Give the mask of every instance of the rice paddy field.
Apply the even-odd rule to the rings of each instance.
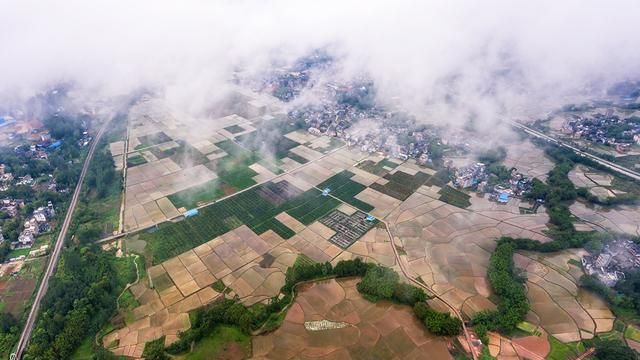
[[[459,190],[453,188],[449,186],[445,186],[438,192],[442,195],[439,200],[460,208],[465,208],[471,205],[470,198],[470,196]]]
[[[404,201],[429,179],[430,175],[420,171],[416,172],[414,175],[401,171],[397,171],[392,174],[388,174],[383,177],[387,182],[383,185],[379,183],[372,184],[371,188],[402,201]]]
[[[398,164],[385,158],[377,162],[372,160],[368,160],[361,162],[357,167],[361,169],[378,176],[382,176],[386,175],[390,171],[398,166]]]
[[[281,326],[274,332],[253,338],[252,352],[255,359],[306,359],[310,358],[327,359],[423,359],[438,360],[453,359],[447,348],[447,339],[429,334],[424,327],[415,317],[411,308],[386,302],[372,303],[362,297],[355,287],[358,279],[333,279],[307,284],[301,287],[294,303],[289,309]],[[304,326],[321,320],[326,320],[347,325],[319,330]]]
[[[363,211],[368,212],[373,210],[373,206],[355,198],[356,195],[366,189],[367,187],[350,179],[356,174],[349,171],[345,170],[322,182],[317,186],[321,189],[330,189],[330,193],[331,195],[356,207]]]
[[[259,192],[273,183],[268,183],[236,195],[199,210],[199,215],[185,219],[176,223],[168,222],[159,225],[157,231],[142,234],[141,239],[146,240],[150,249],[154,263],[159,263],[221,235],[244,224],[259,234],[270,229],[285,239],[293,236],[294,232],[273,217],[284,211],[303,224],[310,224],[338,206],[339,202],[331,197],[323,196],[320,191],[313,189],[303,192],[298,190],[299,194],[279,204],[260,196]]]

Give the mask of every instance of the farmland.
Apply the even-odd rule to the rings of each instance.
[[[335,175],[318,185],[318,187],[322,189],[329,188],[331,195],[356,207],[366,212],[373,210],[373,206],[355,198],[355,196],[367,187],[350,179],[356,174],[345,170]]]
[[[157,231],[143,234],[142,238],[148,241],[153,257],[154,263],[158,263],[170,258],[199,245],[231,230],[245,224],[258,233],[271,229],[285,238],[292,236],[291,230],[273,218],[278,214],[285,211],[302,223],[308,225],[339,205],[338,201],[329,197],[325,197],[317,190],[311,189],[279,205],[275,204],[260,196],[258,190],[273,183],[267,183],[202,209],[199,215],[176,223],[161,223]]]
[[[388,181],[386,184],[382,185],[378,183],[372,184],[370,187],[382,193],[403,201],[407,199],[412,194],[431,177],[427,174],[419,171],[414,176],[401,171],[397,171],[392,174],[387,174],[383,177]]]
[[[236,124],[233,125],[225,128],[223,129],[233,134],[236,134],[244,131],[246,130],[242,127]]]
[[[127,160],[127,167],[131,167],[144,164],[145,163],[147,163],[147,161],[141,154],[137,153],[136,154],[128,157]]]
[[[439,192],[441,195],[440,200],[451,205],[461,208],[465,208],[471,205],[469,200],[470,196],[464,193],[449,186],[444,186]]]
[[[368,172],[378,176],[383,176],[387,174],[390,170],[395,168],[399,165],[389,160],[385,158],[385,159],[375,162],[371,160],[366,160],[360,163],[357,167]]]
[[[141,143],[135,147],[139,149],[159,144],[173,140],[163,132],[159,132],[139,137],[138,140]]]
[[[208,182],[190,188],[168,196],[169,200],[173,203],[175,207],[179,208],[183,207],[188,209],[197,206],[199,203],[211,201],[221,197],[225,195],[224,191],[220,186],[220,182],[217,178]]]
[[[348,280],[329,280],[312,283],[301,287],[294,303],[288,311],[281,326],[275,332],[253,338],[253,356],[260,358],[282,359],[291,358],[326,358],[330,353],[332,358],[349,359],[386,359],[425,358],[425,354],[429,354],[429,360],[451,359],[446,340],[434,336],[427,332],[413,314],[410,307],[393,304],[385,301],[374,303],[365,300],[355,287],[357,279]],[[311,331],[306,329],[306,322],[327,319],[348,324],[349,326]]]
[[[278,159],[286,157],[290,149],[299,145],[298,143],[282,135],[295,130],[297,130],[302,124],[292,123],[285,120],[275,120],[271,122],[264,122],[255,131],[248,134],[238,136],[237,140],[252,151],[272,153]]]

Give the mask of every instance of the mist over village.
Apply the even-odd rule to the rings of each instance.
[[[637,1],[445,2],[322,1],[255,0],[168,3],[149,1],[0,1],[0,359],[36,359],[244,359],[628,360],[640,358],[640,49],[636,26],[640,5]]]

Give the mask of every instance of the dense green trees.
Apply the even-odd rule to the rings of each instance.
[[[148,360],[166,360],[170,358],[165,354],[164,344],[165,338],[164,336],[158,339],[147,343],[145,346],[143,353],[144,358]]]
[[[125,283],[133,280],[118,273],[114,264],[115,258],[111,253],[106,253],[97,248],[75,247],[65,251],[62,256],[57,273],[51,280],[48,291],[41,304],[41,312],[26,355],[27,359],[66,359],[70,357],[77,347],[87,335],[97,332],[111,317],[115,309],[117,297]]]
[[[8,357],[8,353],[11,351],[14,345],[18,339],[19,333],[19,329],[18,322],[12,314],[8,313],[0,313],[0,356]]]
[[[631,349],[624,344],[620,341],[608,340],[610,341],[602,341],[596,344],[596,350],[594,354],[596,359],[601,360],[637,360],[638,357],[634,350]]]
[[[456,317],[454,317],[447,313],[443,313],[433,310],[423,302],[417,302],[414,306],[414,313],[418,319],[423,321],[428,331],[434,334],[442,336],[454,336],[459,335],[462,331],[462,322]]]
[[[529,306],[522,278],[515,271],[513,260],[514,247],[510,238],[501,238],[498,242],[496,248],[491,256],[487,272],[487,276],[494,292],[499,299],[497,311],[484,311],[477,314],[473,320],[474,325],[481,325],[490,330],[497,330],[509,333],[515,330],[517,324],[523,320],[529,310]]]
[[[395,286],[399,283],[399,276],[396,272],[389,268],[377,266],[368,270],[363,278],[357,285],[358,291],[369,296],[373,300],[385,299],[388,300],[393,298]]]
[[[115,165],[110,151],[107,149],[103,151],[96,151],[86,178],[87,184],[96,194],[97,199],[103,198],[109,194],[114,187],[120,188],[120,179],[115,170]]]

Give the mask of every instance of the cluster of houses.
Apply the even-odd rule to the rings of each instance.
[[[0,164],[0,191],[6,191],[9,189],[14,178],[13,174],[9,172],[7,172],[7,168],[5,164]]]
[[[561,131],[565,134],[577,139],[584,139],[593,142],[614,147],[618,153],[623,153],[628,152],[633,144],[640,144],[640,117],[622,118],[614,113],[613,109],[608,109],[604,114],[596,113],[589,116],[571,115],[562,127]]]
[[[5,198],[0,200],[0,211],[5,213],[11,218],[16,217],[20,209],[24,208],[25,204],[24,200],[20,199]]]
[[[531,190],[533,180],[518,172],[513,169],[510,177],[508,180],[492,186],[489,181],[490,174],[487,170],[487,166],[484,163],[478,162],[470,165],[454,169],[452,184],[457,188],[463,189],[467,188],[472,189],[482,194],[489,194],[489,200],[494,201],[500,204],[507,204],[512,197],[521,197]]]
[[[24,223],[24,227],[18,238],[17,243],[14,244],[16,248],[27,248],[31,247],[37,235],[48,232],[50,229],[50,219],[55,215],[55,211],[51,202],[50,201],[46,207],[40,207],[35,210],[30,218],[27,219]]]
[[[388,111],[370,103],[365,99],[369,96],[368,87],[372,85],[364,81],[344,84],[328,83],[316,90],[317,96],[320,100],[319,104],[293,108],[288,114],[291,119],[304,121],[310,133],[318,136],[323,135],[339,138],[344,141],[351,147],[358,147],[361,151],[369,153],[377,153],[402,160],[415,159],[419,164],[426,165],[433,161],[429,149],[433,141],[439,141],[438,134],[435,129],[422,126],[416,122],[414,118],[401,111]]]
[[[484,190],[489,176],[485,163],[478,162],[473,164],[459,168],[455,168],[452,183],[457,188],[474,188],[477,186],[482,186]]]
[[[582,265],[586,273],[595,276],[608,286],[612,287],[620,280],[625,278],[625,273],[640,268],[640,246],[630,240],[616,239],[604,245],[603,250],[598,254],[585,256],[581,259]]]

